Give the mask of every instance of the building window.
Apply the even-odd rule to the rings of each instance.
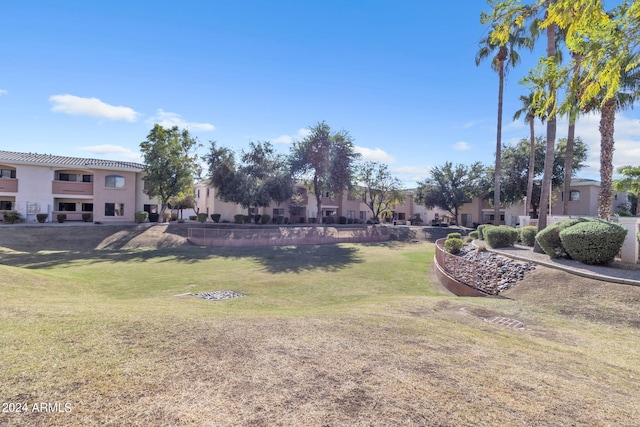
[[[153,213],[157,213],[157,204],[145,204],[143,208],[144,211],[150,214]]]
[[[364,221],[365,220],[367,219],[367,211],[359,211],[359,219]]]
[[[59,211],[67,211],[72,212],[76,211],[76,204],[75,202],[71,203],[67,202],[60,202],[58,208]]]
[[[124,204],[120,203],[105,203],[105,216],[124,216]]]
[[[82,203],[82,211],[85,212],[93,212],[93,203]]]
[[[197,189],[197,197],[196,195],[197,199],[200,199],[200,189]]]
[[[0,201],[0,210],[12,210],[12,201]]]
[[[569,200],[572,201],[579,201],[580,199],[580,192],[576,190],[572,190],[570,191]]]
[[[273,211],[273,217],[282,216],[284,216],[284,208],[274,208]]]
[[[398,220],[406,220],[406,216],[405,213],[398,213]]]
[[[16,171],[11,169],[0,169],[0,178],[16,178]]]
[[[89,183],[93,182],[93,175],[83,175],[82,178],[82,182]]]
[[[208,186],[206,189],[206,197],[209,197],[210,193],[210,189]]]
[[[302,216],[304,215],[304,211],[303,207],[297,206],[293,206],[291,207],[290,208],[290,215],[293,216]]]
[[[105,187],[114,188],[120,188],[124,187],[125,181],[124,177],[119,175],[107,175],[105,178]]]
[[[77,176],[76,174],[60,173],[59,174],[59,181],[64,181],[73,182],[77,181]]]
[[[354,211],[356,210],[347,210],[347,215],[346,217],[350,219],[355,219],[356,212]]]

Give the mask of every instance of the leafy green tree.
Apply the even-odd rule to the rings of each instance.
[[[193,185],[188,190],[177,195],[171,198],[168,203],[171,209],[179,210],[179,218],[183,220],[183,209],[192,209],[196,207],[196,202],[193,189]]]
[[[367,161],[356,166],[356,175],[357,185],[354,190],[358,197],[370,208],[374,218],[378,221],[381,214],[391,211],[395,203],[401,203],[404,199],[402,188],[402,182],[391,174],[387,165],[379,162]]]
[[[462,164],[454,165],[447,161],[444,165],[432,168],[430,172],[431,177],[418,183],[418,187],[414,196],[415,202],[428,208],[439,207],[453,215],[457,226],[459,208],[463,205],[472,201],[473,197],[482,195],[487,191],[489,184],[486,179],[485,167],[481,163],[477,162],[469,166]]]
[[[516,23],[510,27],[511,31],[505,43],[495,41],[489,36],[480,41],[481,48],[477,53],[475,61],[477,66],[484,58],[492,57],[491,67],[497,72],[499,77],[498,98],[497,125],[495,164],[494,199],[494,224],[499,226],[500,220],[499,210],[500,208],[500,177],[501,173],[502,121],[503,107],[504,85],[505,75],[509,68],[517,65],[520,61],[520,56],[516,49],[523,47],[532,48],[533,44],[532,40],[525,35],[524,28]]]
[[[209,153],[203,158],[209,164],[209,180],[216,190],[218,198],[224,201],[235,203],[247,209],[249,215],[251,207],[264,207],[269,206],[272,200],[280,203],[289,199],[293,194],[293,181],[285,157],[277,154],[270,142],[250,142],[250,150],[241,152],[240,161],[236,163],[236,156],[230,149],[223,147],[218,147],[216,141],[211,141]]]
[[[636,166],[627,165],[619,168],[618,173],[622,174],[623,178],[616,180],[614,180],[612,185],[614,190],[618,192],[627,191],[636,196],[636,209],[635,207],[636,217],[640,211],[640,188],[640,167]]]
[[[197,172],[197,156],[192,153],[198,145],[197,139],[191,136],[187,129],[181,130],[176,126],[169,129],[164,128],[156,123],[148,135],[146,140],[140,143],[140,147],[145,163],[144,169],[145,193],[151,197],[157,197],[161,203],[160,215],[163,214],[170,199],[189,190],[193,185],[193,179]]]
[[[351,188],[353,175],[354,163],[360,156],[355,150],[351,136],[346,131],[332,132],[329,126],[323,121],[311,127],[309,135],[300,141],[294,142],[290,154],[290,165],[294,176],[304,179],[309,190],[315,195],[317,206],[317,221],[320,222],[322,218],[322,196],[327,193],[331,196],[342,195],[344,191]]]

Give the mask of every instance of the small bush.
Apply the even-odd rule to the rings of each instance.
[[[347,224],[354,224],[354,219],[352,218],[348,218],[347,220]]]
[[[235,224],[243,224],[244,222],[244,217],[246,217],[242,214],[237,214],[235,215],[234,216],[234,220]]]
[[[460,252],[460,250],[464,244],[463,240],[460,238],[447,238],[447,239],[444,244],[444,247],[446,251],[452,254],[456,254]]]
[[[57,214],[57,222],[59,223],[63,223],[65,222],[67,217],[66,214]]]
[[[8,211],[4,213],[4,222],[7,224],[14,224],[18,223],[22,219],[20,213],[16,211]]]
[[[171,213],[169,219],[171,221],[177,221],[178,219],[178,214],[176,213]]]
[[[271,218],[272,217],[268,214],[263,214],[261,218],[261,223],[264,224],[268,224]]]
[[[255,214],[253,217],[254,223],[256,224],[260,224],[261,218],[262,215],[260,214]]]
[[[521,240],[523,244],[524,245],[528,246],[533,247],[535,243],[535,238],[538,231],[536,226],[526,226],[522,228],[521,233]]]
[[[476,252],[486,252],[487,250],[486,246],[482,245],[481,245],[476,248]]]
[[[489,227],[493,227],[493,225],[489,224],[481,224],[477,227],[477,231],[479,236],[479,240],[485,240],[484,231]]]
[[[305,223],[305,217],[300,217],[299,220],[300,223],[303,224]]]
[[[48,218],[48,214],[40,213],[38,214],[36,214],[37,221],[40,223],[45,223]]]
[[[537,233],[535,239],[546,254],[553,258],[568,257],[568,255],[564,248],[560,239],[559,233],[563,230],[581,222],[582,219],[568,219],[550,225]]]
[[[276,222],[276,224],[283,224],[284,222],[285,217],[281,215],[277,215],[275,218]]]
[[[460,239],[462,238],[461,233],[457,232],[453,232],[455,233],[450,233],[447,235],[447,239],[451,239],[456,238]]]
[[[168,222],[170,221],[172,217],[172,213],[169,211],[165,211],[163,214],[163,220],[164,222]]]
[[[213,214],[211,214],[211,218],[214,223],[218,223],[220,222],[221,214],[215,213]]]
[[[619,225],[603,221],[589,221],[579,223],[564,229],[559,233],[563,246],[568,254],[574,259],[586,264],[606,264],[612,261],[619,252],[624,242],[627,232],[625,228]]]
[[[347,222],[347,218],[344,216],[340,216],[339,219],[339,224],[346,224]]]
[[[477,231],[473,231],[469,233],[469,237],[473,239],[479,239],[479,232]]]
[[[148,213],[145,211],[137,211],[139,212],[135,212],[134,217],[136,223],[144,223],[148,216]]]
[[[205,213],[199,213],[198,212],[197,217],[198,222],[203,223],[204,223],[207,221],[208,215]]]
[[[491,248],[496,248],[513,246],[517,242],[519,235],[518,230],[514,228],[509,226],[502,225],[500,226],[496,226],[488,227],[484,229],[484,236],[487,243]]]

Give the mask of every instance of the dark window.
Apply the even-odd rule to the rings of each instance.
[[[300,216],[304,215],[303,208],[301,207],[295,206],[290,208],[290,212],[291,216]]]
[[[73,174],[64,173],[60,173],[59,176],[59,180],[62,181],[69,181],[73,182],[77,181],[77,175]]]
[[[0,169],[0,178],[16,178],[16,171],[11,169]]]
[[[59,211],[69,211],[71,212],[76,211],[76,203],[62,202],[60,202],[58,208]]]
[[[93,182],[93,175],[83,175],[82,178],[82,182],[90,183]]]
[[[105,187],[116,188],[120,188],[124,187],[125,181],[124,177],[119,175],[107,175],[105,178]]]
[[[123,216],[124,214],[124,204],[118,203],[105,203],[105,216]]]
[[[398,213],[398,220],[405,220],[406,218],[405,213]]]
[[[143,210],[148,213],[157,213],[157,205],[155,204],[145,204]]]
[[[580,191],[575,190],[571,190],[570,192],[570,196],[569,200],[572,201],[579,201],[580,199]]]
[[[274,208],[273,211],[273,215],[274,217],[279,216],[284,216],[284,208]]]
[[[12,201],[0,201],[0,210],[12,210]]]
[[[93,203],[82,203],[82,211],[85,212],[93,212]]]

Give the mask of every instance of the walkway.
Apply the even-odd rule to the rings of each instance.
[[[640,265],[627,264],[616,261],[606,266],[583,264],[577,261],[561,258],[552,258],[545,254],[536,253],[529,247],[516,245],[518,246],[495,249],[487,248],[488,250],[505,256],[523,261],[528,261],[548,267],[558,269],[581,276],[598,280],[616,283],[640,286]]]

